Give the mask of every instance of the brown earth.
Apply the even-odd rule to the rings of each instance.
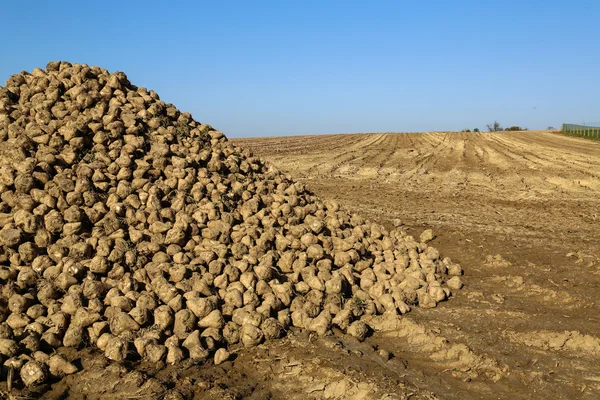
[[[465,399],[600,398],[600,290],[600,143],[544,132],[519,132],[515,133],[449,133],[332,135],[246,139],[234,140],[310,186],[320,197],[340,200],[344,207],[387,225],[400,218],[403,229],[416,236],[430,227],[438,237],[431,243],[445,255],[463,264],[465,288],[449,301],[429,310],[414,309],[396,325],[375,333],[363,343],[342,334],[321,338],[292,330],[286,338],[248,350],[235,348],[236,358],[218,366],[170,367],[142,364],[133,366],[133,370],[106,364],[104,357],[93,354],[64,354],[86,370],[28,394],[0,386],[0,398],[20,398],[103,399],[182,398],[213,399]]]
[[[432,228],[437,236],[432,245],[461,264],[465,270],[465,288],[455,298],[433,310],[414,310],[404,319],[412,322],[394,332],[375,334],[368,343],[388,349],[408,367],[402,371],[388,366],[367,367],[360,357],[355,363],[364,366],[376,381],[392,368],[406,384],[448,399],[489,398],[600,398],[600,213],[600,143],[546,132],[493,133],[364,134],[266,138],[235,140],[310,186],[320,197],[337,199],[348,208],[386,225],[398,217],[408,232],[417,236],[423,229]],[[421,328],[429,334],[406,341],[407,333]]]

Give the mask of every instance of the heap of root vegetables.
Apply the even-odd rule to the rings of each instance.
[[[134,358],[173,364],[186,360],[223,362],[229,358],[229,348],[239,342],[248,347],[282,336],[292,326],[324,335],[334,326],[362,340],[368,332],[367,317],[384,313],[395,316],[408,312],[411,306],[434,307],[461,287],[461,268],[424,242],[398,231],[391,231],[341,210],[336,202],[320,200],[303,185],[228,142],[224,135],[160,100],[156,92],[132,85],[122,72],[111,73],[99,67],[51,61],[46,68],[13,75],[0,90],[0,356],[3,380],[11,372],[30,387],[78,370],[59,350],[63,347],[96,347],[115,363]]]

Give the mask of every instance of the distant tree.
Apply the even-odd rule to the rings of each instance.
[[[512,126],[510,127],[505,129],[505,131],[524,131],[528,130],[527,128],[523,128],[519,126]]]
[[[557,130],[552,126],[548,126],[547,130]]]
[[[471,130],[469,129],[464,129],[460,132],[471,132]]]
[[[474,127],[473,132],[480,132],[479,128],[475,128]]]
[[[500,124],[500,123],[496,121],[495,120],[493,124],[487,124],[487,128],[489,132],[493,132],[502,131],[503,129]]]

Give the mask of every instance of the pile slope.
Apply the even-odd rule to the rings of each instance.
[[[461,267],[426,244],[432,235],[424,235],[420,242],[400,231],[391,231],[342,210],[336,202],[323,202],[304,186],[232,144],[220,132],[167,104],[154,92],[132,85],[123,72],[110,73],[99,67],[51,61],[46,68],[13,75],[0,90],[0,352],[4,379],[16,373],[28,387],[78,371],[59,349],[97,347],[113,362],[144,359],[156,363],[202,362],[212,357],[217,364],[229,358],[229,347],[238,343],[248,347],[279,337],[291,326],[326,335],[333,325],[362,340],[369,331],[369,321],[379,314],[393,319],[415,306],[434,307],[461,287]]]

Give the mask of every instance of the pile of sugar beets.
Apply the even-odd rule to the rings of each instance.
[[[20,378],[25,386],[34,386],[78,371],[57,349],[94,347],[117,364],[135,358],[157,363],[202,362],[211,358],[217,365],[231,357],[228,350],[237,343],[250,347],[281,336],[292,326],[324,335],[334,326],[362,340],[369,331],[368,317],[381,314],[402,315],[413,306],[434,307],[461,287],[461,267],[425,243],[396,230],[391,231],[341,210],[336,202],[320,200],[303,185],[228,142],[224,135],[160,100],[156,92],[132,85],[123,72],[110,73],[100,67],[51,61],[46,68],[13,75],[0,90],[0,352],[1,380]]]

